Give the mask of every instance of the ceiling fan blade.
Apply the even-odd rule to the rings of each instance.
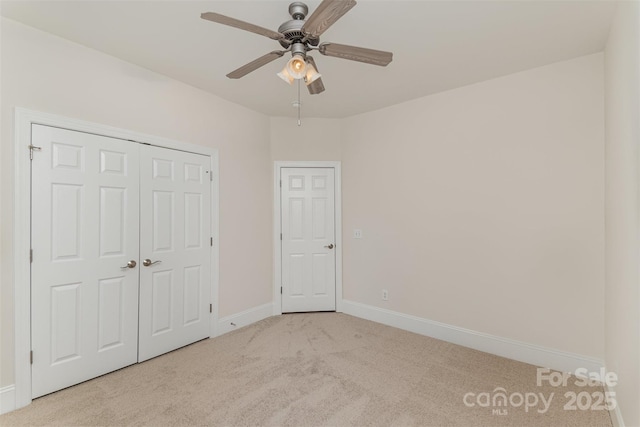
[[[278,32],[233,18],[213,12],[206,12],[201,14],[201,18],[207,20],[221,24],[233,27],[251,32],[268,37],[275,40],[279,40],[284,39],[284,35]]]
[[[308,90],[311,95],[318,94],[324,91],[325,89],[324,85],[322,81],[322,78],[320,77],[308,85],[307,86]],[[315,69],[319,73],[318,67],[317,66],[314,60],[311,56],[307,56],[307,60]]]
[[[274,51],[262,56],[251,62],[242,66],[226,75],[227,77],[233,79],[238,79],[263,66],[269,63],[278,58],[282,57],[285,51]]]
[[[301,30],[305,34],[310,38],[317,38],[339,19],[352,8],[356,5],[356,0],[323,0],[320,4],[306,21]]]
[[[382,51],[352,46],[333,43],[324,43],[319,46],[320,53],[324,55],[362,62],[375,65],[384,66],[388,65],[392,61],[393,55],[391,52]]]

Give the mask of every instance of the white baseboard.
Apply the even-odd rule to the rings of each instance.
[[[11,385],[0,388],[0,415],[6,413],[10,412],[16,409],[16,400],[15,385]]]
[[[219,336],[237,329],[251,324],[269,317],[273,316],[273,303],[269,303],[249,309],[239,313],[221,318],[218,320],[217,335]]]
[[[531,364],[564,372],[574,372],[579,368],[585,368],[590,372],[597,372],[604,367],[604,362],[597,359],[500,337],[450,325],[418,317],[380,308],[347,300],[343,300],[342,308],[344,313],[416,333],[485,352]]]

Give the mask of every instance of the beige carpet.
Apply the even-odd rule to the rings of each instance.
[[[205,340],[179,350],[35,400],[30,406],[0,417],[0,425],[154,425],[287,426],[535,426],[611,426],[609,415],[605,410],[564,410],[566,392],[601,393],[602,388],[578,387],[572,377],[567,387],[536,386],[536,367],[341,314],[331,313],[288,314],[271,318],[212,340]],[[526,412],[517,395],[541,394],[547,399],[554,393],[549,410],[543,414],[544,404],[540,403]],[[515,404],[506,406],[478,406],[478,402],[485,404],[486,392],[492,398],[497,387],[502,387]],[[477,406],[469,407],[463,402],[464,396]],[[506,411],[506,415],[492,414],[493,409]]]

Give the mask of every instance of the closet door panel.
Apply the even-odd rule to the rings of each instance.
[[[141,247],[140,310],[139,361],[142,361],[210,336],[210,324],[211,254],[210,238],[211,208],[211,183],[208,170],[209,160],[207,156],[150,146],[141,146],[141,208],[140,243]]]
[[[138,267],[128,263],[139,258],[139,145],[122,140],[40,125],[32,125],[32,143],[42,149],[34,152],[32,167],[32,243],[33,254],[31,296],[33,366],[32,371],[32,397],[37,397],[135,363],[138,349]]]

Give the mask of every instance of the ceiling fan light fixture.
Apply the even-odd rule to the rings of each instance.
[[[310,61],[306,61],[306,70],[304,79],[305,83],[307,86],[309,85],[321,77],[321,75]]]
[[[282,80],[291,85],[293,83],[294,79],[289,73],[287,69],[287,66],[285,66],[278,74],[277,72],[277,76],[281,78]]]
[[[291,59],[287,63],[285,68],[290,76],[295,79],[300,79],[304,78],[307,66],[304,56],[300,54],[294,54]]]

